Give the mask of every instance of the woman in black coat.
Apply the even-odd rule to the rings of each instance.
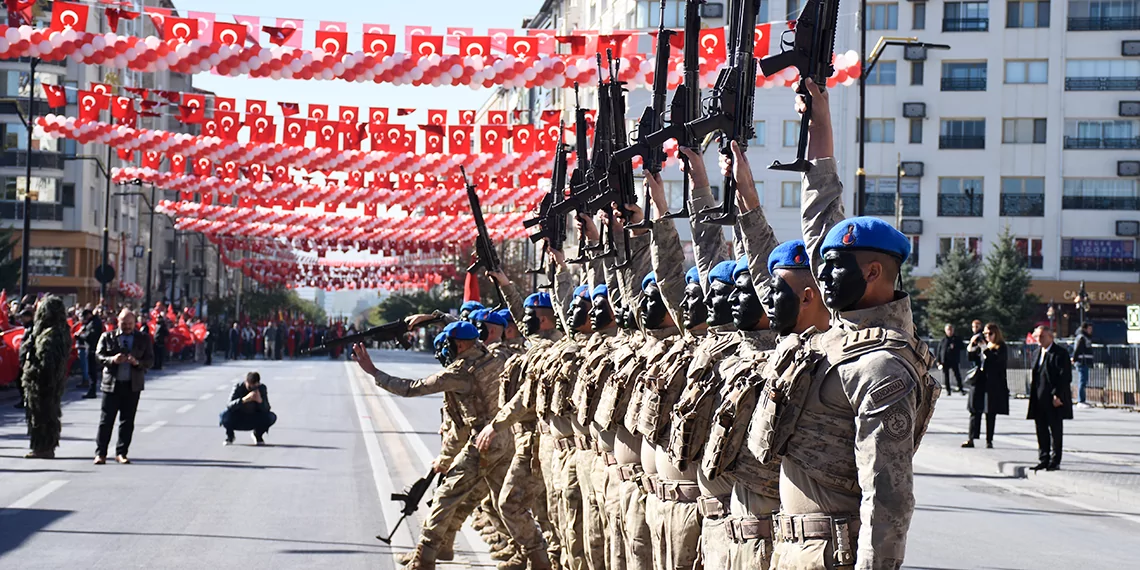
[[[974,448],[973,440],[980,437],[981,419],[984,414],[986,421],[986,447],[991,449],[995,427],[996,415],[1009,415],[1009,391],[1007,381],[1008,349],[1000,329],[995,323],[989,323],[984,328],[986,343],[981,356],[981,366],[971,375],[967,406],[970,413],[969,438],[961,447]]]

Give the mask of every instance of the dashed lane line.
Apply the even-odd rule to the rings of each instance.
[[[176,410],[176,413],[181,414],[183,414],[189,411],[195,407],[195,404],[186,404]]]
[[[197,399],[200,401],[204,401],[209,399],[213,397],[214,393],[208,393],[204,394]]]
[[[0,516],[14,514],[19,510],[30,508],[43,499],[66,484],[68,480],[52,480],[0,510]]]
[[[142,429],[142,433],[152,433],[168,423],[160,420],[155,422],[152,424]]]

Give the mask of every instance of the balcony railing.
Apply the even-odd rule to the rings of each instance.
[[[1064,136],[1064,149],[1140,149],[1140,136],[1135,137],[1111,138],[1087,138]]]
[[[32,202],[31,206],[31,220],[54,221],[63,221],[63,205],[56,203],[48,203]],[[24,203],[21,201],[0,201],[0,219],[7,219],[22,220],[24,217]]]
[[[1089,210],[1112,210],[1133,211],[1140,210],[1140,197],[1081,196],[1062,196],[1062,209]]]
[[[864,212],[868,215],[891,216],[895,215],[895,194],[889,193],[872,192],[865,195]],[[920,216],[920,196],[915,194],[904,194],[901,196],[903,216]]]
[[[1002,194],[1000,215],[1014,217],[1040,217],[1044,216],[1044,196],[1040,194]]]
[[[1098,258],[1090,258],[1061,256],[1061,270],[1105,271],[1132,272],[1136,271],[1140,267],[1135,258],[1112,259]]]
[[[982,217],[983,213],[984,195],[980,192],[973,195],[951,194],[940,194],[938,197],[938,215],[945,217]]]
[[[943,18],[942,32],[948,32],[973,31],[988,31],[988,18]]]
[[[1140,17],[1128,17],[1123,17],[1068,18],[1068,31],[1108,31],[1131,30],[1140,30]]]
[[[1068,91],[1140,91],[1140,78],[1104,77],[1081,77],[1077,78],[1065,78],[1065,89]]]
[[[63,164],[62,155],[56,152],[50,151],[32,151],[31,158],[31,165],[33,169],[54,169],[59,170],[63,168]],[[27,151],[21,150],[7,150],[0,154],[0,166],[7,167],[23,167],[27,166]]]
[[[941,91],[985,91],[987,84],[986,78],[982,77],[941,77]]]
[[[943,135],[939,137],[939,149],[985,149],[985,136],[951,136]]]
[[[0,101],[0,115],[18,115],[25,114],[28,107],[28,102],[25,96],[17,101]],[[49,107],[46,100],[35,99],[32,106],[36,115],[41,116],[55,112],[59,112],[62,107],[58,108]]]

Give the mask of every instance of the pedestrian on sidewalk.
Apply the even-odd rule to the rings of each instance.
[[[980,366],[982,349],[986,344],[985,338],[983,332],[983,324],[981,320],[976,319],[971,322],[972,333],[970,341],[966,347],[968,359],[975,369]]]
[[[1092,408],[1086,401],[1086,390],[1089,383],[1090,369],[1094,361],[1092,346],[1093,325],[1089,322],[1082,322],[1073,349],[1072,362],[1078,373],[1078,402],[1077,407],[1084,408]]]
[[[48,295],[39,303],[35,313],[35,333],[24,337],[21,348],[27,347],[22,373],[26,418],[31,450],[26,454],[26,458],[52,459],[59,444],[61,428],[61,399],[66,386],[67,365],[73,344],[63,302],[58,296]]]
[[[226,429],[225,445],[231,445],[235,438],[235,431],[252,431],[256,445],[264,445],[263,435],[276,423],[277,415],[272,412],[267,393],[267,387],[261,383],[259,372],[249,372],[244,381],[236,384],[232,392],[227,408],[220,415],[220,425]]]
[[[169,327],[165,317],[160,313],[155,317],[154,328],[154,352],[155,356],[154,365],[154,370],[162,370],[167,354],[166,344],[169,334]],[[171,355],[172,358],[177,355]]]
[[[1003,334],[995,322],[985,325],[983,334],[987,341],[981,352],[981,364],[968,379],[970,385],[966,407],[970,411],[969,438],[961,447],[973,448],[975,439],[980,437],[981,420],[984,415],[986,422],[986,448],[992,448],[997,415],[1009,415],[1009,391],[1007,382],[1008,350]]]
[[[1038,326],[1034,334],[1041,347],[1033,364],[1027,419],[1034,419],[1039,449],[1039,464],[1032,469],[1052,471],[1059,469],[1062,455],[1063,437],[1063,420],[1073,418],[1071,394],[1072,373],[1069,353],[1055,342],[1052,330],[1044,326]]]
[[[235,360],[239,353],[239,347],[240,337],[239,326],[237,322],[234,322],[229,332],[228,339],[227,354],[226,356],[227,360]]]
[[[961,374],[959,367],[960,357],[963,346],[962,339],[955,334],[955,327],[951,324],[946,324],[944,330],[944,336],[940,341],[937,348],[937,355],[938,365],[942,372],[947,395],[952,393],[950,378],[952,372],[956,380],[959,394],[964,392]]]
[[[89,358],[89,352],[93,352],[96,347],[88,344],[87,336],[85,332],[89,326],[93,318],[93,312],[89,309],[83,309],[80,313],[80,321],[81,325],[80,329],[75,336],[75,346],[77,358],[81,374],[81,380],[77,388],[84,389],[90,385],[91,379],[91,370]]]
[[[119,315],[117,329],[104,333],[98,344],[98,357],[104,368],[102,383],[103,395],[100,420],[97,435],[95,464],[100,465],[105,463],[112,430],[117,415],[119,420],[116,460],[122,464],[129,464],[128,453],[134,430],[134,422],[140,396],[145,384],[145,373],[153,365],[154,351],[149,334],[136,330],[136,316],[130,309],[123,309]]]

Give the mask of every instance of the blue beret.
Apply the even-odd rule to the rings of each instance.
[[[698,268],[695,266],[690,268],[686,274],[686,284],[691,284],[695,283],[699,285],[700,283],[700,277]]]
[[[485,308],[484,305],[477,301],[466,301],[461,305],[460,311],[473,311]]]
[[[720,281],[729,284],[734,284],[733,274],[736,267],[736,261],[727,260],[719,263],[715,266],[709,274],[709,281]]]
[[[641,286],[643,290],[651,283],[655,284],[657,282],[655,272],[649,272],[643,279]]]
[[[772,250],[768,258],[767,265],[769,273],[774,273],[774,269],[810,269],[809,260],[803,240],[793,240],[782,243]]]
[[[442,332],[435,336],[433,343],[433,347],[437,348],[441,348],[446,342],[447,338],[447,332]]]
[[[608,297],[608,289],[607,285],[603,284],[594,288],[591,294],[591,299],[599,296]]]
[[[747,256],[743,256],[735,262],[735,266],[732,275],[734,281],[743,273],[749,272],[748,260]]]
[[[509,308],[505,308],[494,312],[495,314],[502,318],[504,322],[508,324],[514,322],[514,318],[511,313]],[[506,326],[506,324],[503,325]]]
[[[908,238],[888,223],[876,217],[864,216],[846,219],[830,229],[822,242],[821,253],[826,254],[829,250],[870,251],[888,254],[898,258],[900,262],[905,262],[911,251],[911,245]]]
[[[588,285],[583,284],[577,287],[574,292],[574,297],[584,297],[589,298],[589,294],[590,290]]]
[[[507,321],[496,311],[485,309],[478,312],[479,316],[474,319],[477,322],[483,322],[494,325],[505,327],[507,326]]]
[[[552,301],[550,293],[540,292],[529,295],[524,302],[524,307],[547,308],[552,308]]]
[[[478,339],[480,335],[478,329],[471,323],[464,321],[458,321],[449,324],[444,328],[444,332],[451,338],[459,340],[474,340]]]
[[[488,310],[484,308],[480,308],[469,312],[468,317],[469,322],[475,323],[482,320],[484,314]]]

